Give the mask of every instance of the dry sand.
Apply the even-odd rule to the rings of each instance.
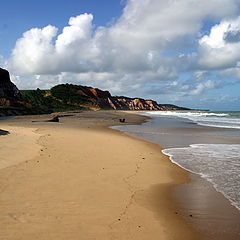
[[[161,148],[157,145],[130,137],[120,132],[105,127],[118,124],[118,117],[127,118],[127,123],[139,123],[147,118],[126,113],[106,112],[85,112],[69,117],[61,118],[60,123],[32,122],[31,117],[5,121],[1,121],[1,128],[11,133],[0,138],[0,240],[31,240],[35,239],[48,240],[87,240],[100,239],[109,240],[114,239],[129,240],[136,240],[198,239],[199,234],[193,231],[189,225],[181,219],[170,198],[169,187],[189,181],[188,174],[183,170],[171,163],[161,152]],[[49,117],[42,115],[39,119]]]

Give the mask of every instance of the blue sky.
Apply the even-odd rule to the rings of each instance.
[[[43,0],[39,1],[27,0],[9,0],[7,1],[2,1],[0,11],[0,54],[6,57],[10,57],[11,50],[14,46],[17,39],[21,37],[24,32],[34,27],[38,27],[41,28],[49,24],[62,28],[65,26],[71,16],[76,16],[82,13],[92,13],[94,16],[94,23],[96,26],[108,24],[116,18],[120,16],[123,6],[122,1],[105,0],[101,0],[101,5],[99,0],[89,0],[85,1],[81,0],[53,0],[49,1]]]
[[[127,95],[133,97],[141,97],[154,99],[161,103],[171,103],[194,108],[207,108],[213,110],[240,110],[240,21],[240,12],[238,0],[180,0],[176,1],[160,0],[104,0],[100,1],[94,0],[44,1],[34,1],[28,0],[16,1],[10,0],[1,2],[0,17],[0,66],[8,69],[15,84],[21,89],[49,88],[57,84],[69,82],[71,83],[91,86],[109,90],[114,95]]]

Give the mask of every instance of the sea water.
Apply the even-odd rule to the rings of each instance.
[[[161,112],[157,111],[158,112],[150,112],[146,113],[149,115],[168,116],[178,118],[182,118],[190,120],[200,125],[205,126],[214,127],[229,128],[240,129],[240,112],[212,112],[192,111],[187,112],[185,111],[174,111],[176,112],[170,111],[165,111]]]
[[[200,112],[192,111],[160,112],[152,112],[142,113],[152,117],[152,120],[140,126],[127,126],[117,127],[117,129],[122,130],[130,135],[140,137],[153,142],[158,143],[164,147],[163,153],[170,156],[171,161],[187,170],[200,175],[213,184],[216,190],[220,192],[236,207],[240,210],[240,112]]]
[[[240,144],[232,145],[234,144],[193,144],[188,147],[182,148],[172,148],[163,150],[163,153],[169,156],[172,161],[182,167],[192,172],[199,174],[206,179],[212,183],[216,189],[221,192],[231,201],[233,205],[240,209]]]

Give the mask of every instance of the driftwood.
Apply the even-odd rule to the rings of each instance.
[[[49,122],[59,122],[59,117],[57,116],[56,116],[51,119],[46,121]]]
[[[5,135],[9,134],[9,132],[4,130],[0,129],[0,135]]]
[[[31,121],[34,122],[59,122],[59,117],[57,116],[53,117],[52,119],[48,120],[44,120],[40,121],[41,120],[37,121]]]

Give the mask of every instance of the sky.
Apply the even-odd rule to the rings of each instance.
[[[161,103],[170,103],[186,107],[219,111],[224,110],[240,110],[240,0],[108,0],[60,0],[42,1],[24,0],[9,0],[1,2],[0,17],[0,67],[8,69],[11,74],[12,81],[21,89],[48,89],[57,84],[68,83],[91,86],[110,91],[114,95],[121,95],[153,99]]]

